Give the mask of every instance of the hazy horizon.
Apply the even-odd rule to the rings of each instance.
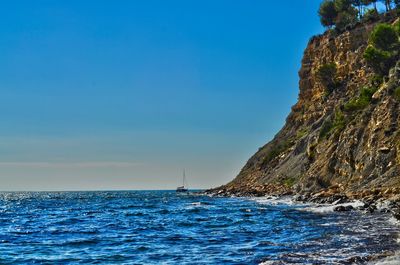
[[[117,3],[109,1],[21,1],[3,3],[0,19],[1,56],[0,65],[0,191],[128,190],[171,190],[181,183],[182,169],[186,169],[189,188],[204,189],[221,185],[233,179],[250,156],[281,128],[298,94],[298,73],[303,52],[310,37],[323,31],[317,13],[320,0],[284,2],[277,7],[276,1],[204,1],[200,3],[184,1],[121,1]]]

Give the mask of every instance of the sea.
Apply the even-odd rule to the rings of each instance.
[[[220,198],[205,196],[197,193],[179,194],[173,191],[99,191],[95,192],[0,192],[0,264],[264,264],[371,264],[371,257],[377,257],[388,254],[395,254],[400,248],[399,236],[400,226],[390,215],[385,213],[367,214],[358,211],[346,212],[334,212],[333,207],[294,203],[290,198]],[[400,259],[390,256],[373,264],[400,264]]]

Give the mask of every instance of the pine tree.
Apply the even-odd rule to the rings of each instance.
[[[335,25],[335,22],[338,15],[334,1],[330,0],[324,0],[321,4],[318,12],[320,17],[321,24],[326,27],[330,28]]]

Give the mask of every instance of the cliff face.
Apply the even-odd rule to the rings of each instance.
[[[337,190],[347,193],[361,193],[373,190],[387,194],[394,194],[400,191],[400,122],[399,109],[400,103],[393,94],[394,89],[400,86],[400,63],[392,71],[382,84],[375,84],[374,74],[363,59],[363,55],[368,43],[368,37],[376,23],[363,23],[350,30],[338,35],[327,32],[311,39],[305,51],[300,72],[299,93],[298,102],[293,106],[284,126],[271,141],[257,151],[248,161],[239,174],[233,181],[218,189],[226,194],[243,193],[251,193],[317,192],[323,190]],[[322,66],[334,63],[336,66],[336,86],[329,94],[317,75]],[[372,88],[374,93],[370,102],[364,108],[350,111],[346,108],[346,104],[357,99],[363,88]],[[386,18],[386,22],[393,23],[395,18]]]

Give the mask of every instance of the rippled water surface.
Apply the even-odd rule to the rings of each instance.
[[[232,198],[213,198],[195,195],[178,195],[174,192],[160,191],[122,191],[112,192],[0,193],[0,264],[179,264],[286,264],[290,263],[305,264],[349,264],[349,259],[356,256],[364,257],[399,248],[397,241],[398,227],[390,221],[390,217],[384,214],[364,215],[356,212],[348,213],[336,213],[305,206],[287,204],[272,200],[259,200]]]

